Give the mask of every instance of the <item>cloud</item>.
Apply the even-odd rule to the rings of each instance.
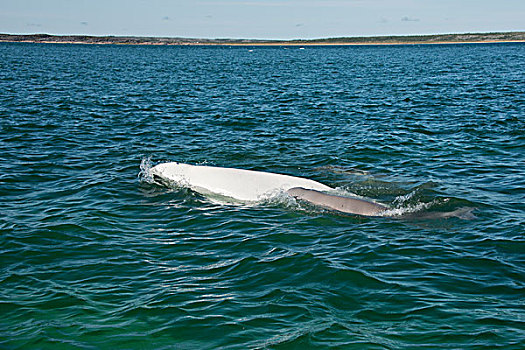
[[[27,23],[26,26],[31,27],[42,27],[42,24],[36,23]]]
[[[401,18],[401,21],[406,22],[419,22],[420,20],[420,19],[407,16],[405,16]]]

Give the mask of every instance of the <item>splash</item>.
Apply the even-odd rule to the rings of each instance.
[[[435,205],[434,201],[427,203],[418,203],[397,207],[393,207],[383,212],[380,216],[391,217],[399,217],[422,212],[427,210]]]
[[[418,190],[415,190],[405,195],[401,195],[396,197],[393,202],[393,204],[402,205],[408,202],[416,195],[417,191]]]
[[[138,174],[139,181],[145,183],[154,183],[153,173],[152,175],[151,170],[153,166],[151,161],[151,157],[146,157],[141,160],[140,168],[140,172]]]
[[[472,207],[461,207],[451,211],[432,211],[431,209],[435,207],[439,207],[446,203],[450,202],[450,198],[438,198],[426,203],[417,201],[412,204],[408,204],[409,201],[414,198],[416,191],[415,191],[403,196],[398,196],[394,201],[396,206],[384,212],[382,216],[399,217],[410,219],[445,219],[455,217],[464,220],[472,220],[478,218],[472,213],[476,209]]]

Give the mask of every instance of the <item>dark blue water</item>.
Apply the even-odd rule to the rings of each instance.
[[[525,44],[348,47],[267,48],[96,46],[37,44],[0,44],[0,348],[253,349],[257,348],[432,349],[521,349],[525,347]],[[221,205],[187,189],[162,187],[148,181],[148,168],[164,160],[275,172],[308,178],[382,202],[403,213],[447,212],[466,207],[474,208],[474,220],[448,219],[369,218],[339,214],[292,201],[276,200],[253,206]]]

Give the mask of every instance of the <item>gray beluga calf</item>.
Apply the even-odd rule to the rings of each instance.
[[[292,197],[306,201],[316,205],[341,212],[366,216],[379,216],[388,209],[386,206],[363,199],[339,196],[325,193],[315,190],[298,187],[290,189],[287,191]]]
[[[340,212],[365,216],[388,216],[397,217],[387,212],[389,209],[387,206],[368,200],[357,198],[347,197],[324,193],[316,190],[294,187],[287,191],[288,194],[297,199],[303,200],[315,205]],[[455,217],[465,220],[471,220],[477,218],[472,213],[475,208],[463,207],[450,212],[438,212],[410,213],[399,216],[399,218],[420,220],[431,219],[445,219]]]

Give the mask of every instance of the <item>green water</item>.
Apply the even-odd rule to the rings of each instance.
[[[167,47],[0,44],[0,348],[165,349],[260,349],[332,348],[349,349],[521,349],[525,347],[525,238],[525,173],[524,98],[525,46],[521,44],[283,48]],[[220,204],[182,187],[162,187],[148,180],[149,167],[167,160],[266,171],[310,178],[336,188],[372,198],[404,213],[446,212],[465,207],[474,208],[474,220],[371,218],[340,214],[281,197],[251,206]]]

